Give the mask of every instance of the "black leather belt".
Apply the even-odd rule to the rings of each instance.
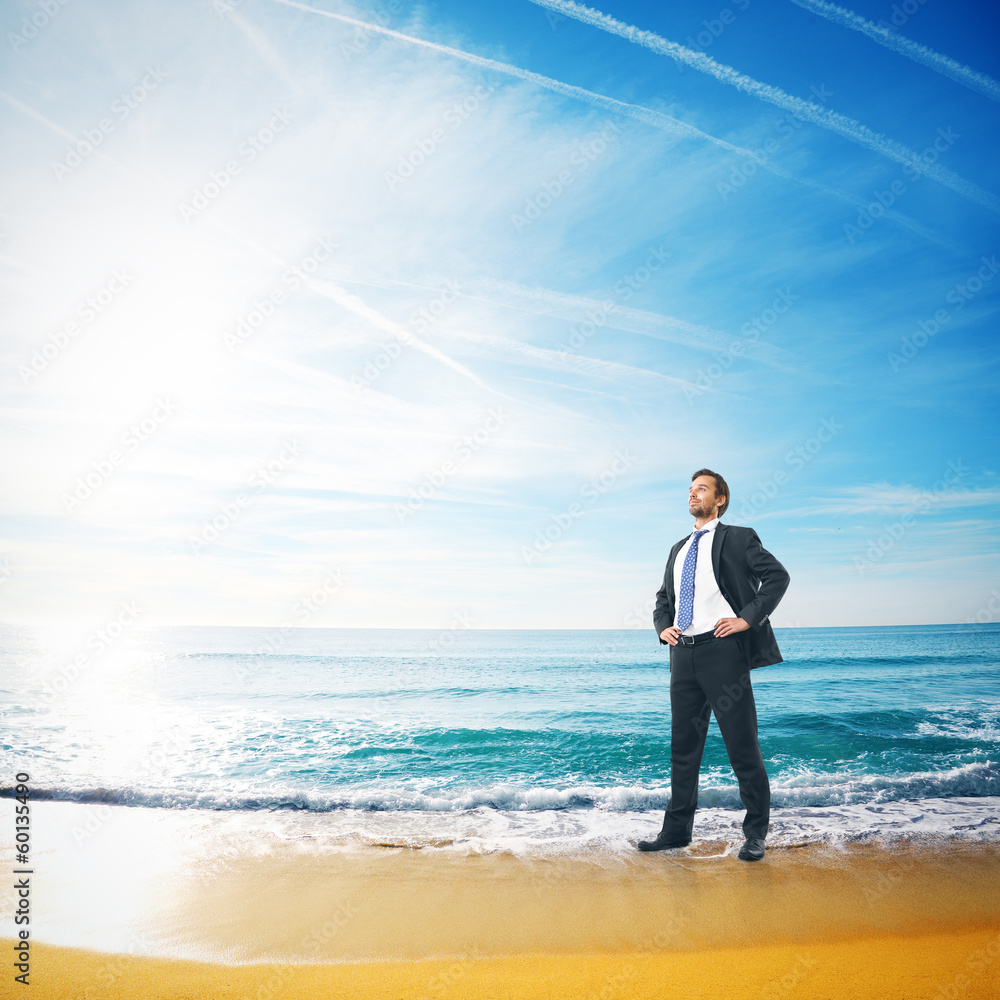
[[[692,636],[689,636],[681,634],[678,638],[678,644],[683,645],[693,645],[712,640],[716,638],[714,631],[710,631]]]

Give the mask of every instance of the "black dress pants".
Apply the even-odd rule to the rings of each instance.
[[[690,841],[698,798],[699,773],[711,712],[715,715],[734,772],[738,780],[741,799],[746,810],[743,826],[744,837],[765,839],[769,825],[770,787],[758,741],[757,716],[747,660],[735,635],[697,643],[670,647],[671,757],[671,798],[664,818],[663,833],[675,839]]]

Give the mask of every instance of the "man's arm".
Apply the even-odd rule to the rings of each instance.
[[[653,617],[654,628],[661,644],[668,644],[666,640],[662,638],[663,631],[673,626],[673,617],[670,607],[672,596],[670,592],[672,585],[671,560],[668,559],[667,565],[665,570],[663,583],[657,593]]]
[[[760,585],[754,599],[745,607],[739,611],[738,616],[748,623],[752,629],[757,630],[763,626],[780,601],[789,584],[790,577],[783,565],[769,552],[763,547],[754,529],[747,529],[746,556],[747,565],[751,573],[760,580]]]

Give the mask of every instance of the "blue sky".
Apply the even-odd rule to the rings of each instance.
[[[34,0],[4,6],[0,68],[3,441],[1,614],[6,620],[399,627],[646,627],[669,547],[692,529],[685,502],[692,472],[706,465],[724,474],[734,494],[725,521],[752,525],[793,578],[774,624],[789,626],[957,622],[1000,619],[997,445],[1000,61],[993,4],[777,2],[607,3],[598,9],[562,2],[303,4],[265,0],[81,4]]]

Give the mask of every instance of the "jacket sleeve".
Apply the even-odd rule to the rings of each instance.
[[[672,584],[671,577],[671,563],[669,559],[664,574],[664,580],[656,595],[656,602],[653,617],[654,628],[660,643],[666,645],[666,641],[659,638],[661,631],[673,624],[673,619],[669,607],[672,597],[669,593],[669,588]]]
[[[748,623],[753,630],[760,629],[777,606],[789,585],[790,577],[784,566],[769,552],[763,547],[754,529],[748,529],[746,536],[746,549],[745,556],[748,569],[759,581],[759,587],[753,600],[738,612],[738,616]]]

